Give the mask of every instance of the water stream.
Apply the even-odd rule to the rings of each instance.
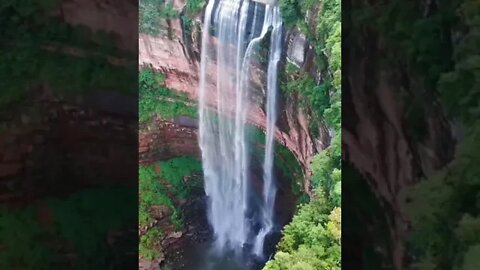
[[[218,253],[248,251],[262,258],[268,255],[263,253],[265,238],[274,227],[274,208],[276,193],[275,179],[273,174],[274,136],[276,130],[278,79],[277,68],[282,48],[282,24],[279,8],[275,5],[266,5],[248,0],[209,0],[205,13],[202,40],[199,97],[199,142],[202,153],[205,191],[209,201],[208,218],[214,233],[214,250]],[[245,135],[251,93],[250,80],[252,65],[261,43],[270,32],[268,66],[266,72],[267,89],[266,94],[266,134],[265,157],[263,167],[263,185],[262,202],[253,211],[258,213],[256,221],[248,214],[253,206],[249,201],[252,188],[249,182],[249,153]],[[217,89],[209,89],[209,80],[213,81]]]

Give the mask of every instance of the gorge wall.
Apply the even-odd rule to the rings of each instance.
[[[189,34],[181,20],[176,18],[165,20],[162,26],[168,34],[161,35],[157,37],[140,33],[139,38],[139,65],[150,67],[165,75],[165,87],[186,93],[190,99],[194,101],[198,100],[200,35],[202,14],[198,14],[194,20],[192,29]],[[330,133],[324,125],[319,125],[318,136],[313,136],[309,128],[309,118],[298,104],[294,97],[282,98],[281,105],[283,109],[279,118],[277,131],[275,135],[277,141],[289,149],[294,155],[303,168],[307,183],[310,173],[308,169],[310,161],[314,154],[322,150],[330,144]],[[312,67],[311,48],[304,36],[297,31],[291,31],[287,33],[284,48],[284,54],[288,60],[301,67],[308,69]],[[261,68],[252,73],[252,84],[255,89],[255,94],[251,98],[252,105],[247,117],[249,123],[265,131],[266,127],[265,100],[265,83],[261,81]],[[215,83],[211,80],[207,80],[207,96],[209,96],[210,106],[215,106]],[[172,7],[181,14],[185,9],[187,1],[175,0]],[[306,184],[304,189],[308,194],[310,186]],[[209,67],[210,72],[217,69],[214,67]]]
[[[408,198],[411,187],[430,177],[453,158],[456,141],[452,124],[442,104],[436,84],[430,85],[425,74],[434,77],[446,67],[438,68],[438,62],[449,58],[442,55],[442,59],[423,58],[424,52],[416,47],[424,39],[428,40],[431,36],[422,34],[409,34],[395,40],[398,29],[389,29],[387,21],[394,21],[406,29],[411,28],[402,24],[418,24],[420,20],[429,21],[428,15],[423,15],[416,19],[390,18],[385,13],[379,12],[371,17],[380,19],[385,26],[377,28],[367,20],[360,20],[350,25],[346,35],[349,41],[344,74],[348,77],[342,102],[349,109],[344,111],[342,126],[342,141],[344,166],[349,172],[345,178],[345,185],[351,187],[355,186],[353,179],[366,183],[383,216],[368,221],[368,213],[375,213],[374,206],[359,212],[360,207],[348,205],[348,210],[353,209],[363,219],[359,223],[369,224],[362,226],[370,228],[357,239],[350,229],[345,229],[345,256],[348,266],[356,267],[369,260],[352,254],[366,253],[364,249],[349,249],[350,243],[374,243],[378,258],[382,258],[384,267],[392,269],[405,269],[416,255],[409,254],[409,238],[412,234],[412,214],[408,212],[407,206]],[[420,14],[429,14],[429,5],[412,5],[407,12],[395,10],[396,14],[415,14],[414,10]],[[362,13],[372,7],[373,3],[358,3],[347,1],[352,13]],[[358,200],[367,201],[364,197],[356,199],[359,189],[347,188],[343,194],[353,201]],[[363,177],[352,177],[351,171],[356,171]],[[450,45],[444,44],[442,48],[446,50]],[[407,40],[408,46],[399,45]],[[428,68],[418,68],[425,63]],[[379,224],[384,217],[386,224]],[[422,197],[421,201],[426,202],[428,198]],[[438,45],[441,39],[432,42]],[[430,210],[427,215],[433,215]]]

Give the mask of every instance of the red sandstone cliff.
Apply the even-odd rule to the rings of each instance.
[[[162,35],[155,37],[143,34],[139,34],[139,66],[149,66],[166,75],[165,83],[168,88],[187,93],[192,100],[197,100],[198,96],[199,72],[199,66],[198,53],[200,49],[200,40],[195,40],[196,34],[184,35],[179,19],[173,19],[161,26],[168,29],[169,35]],[[328,130],[324,127],[320,127],[318,138],[313,137],[309,130],[309,118],[297,104],[297,100],[293,98],[285,98],[282,102],[283,106],[279,121],[279,127],[276,133],[276,139],[292,151],[303,168],[307,181],[310,174],[308,170],[309,164],[314,154],[328,146],[330,142],[330,136]],[[256,70],[257,76],[252,76],[253,97],[251,99],[251,106],[248,113],[248,122],[264,130],[266,125],[266,115],[264,109],[264,85],[259,75],[262,71]],[[296,33],[289,33],[287,36],[286,45],[284,49],[287,55],[294,59],[295,64],[300,66],[309,65],[306,55],[310,49],[306,44],[305,38]],[[213,107],[215,104],[215,82],[207,80],[207,96]],[[184,1],[174,0],[174,6],[180,12],[184,7]],[[144,151],[148,143],[141,141],[145,138],[141,130],[140,141]],[[196,31],[201,31],[201,18],[197,16]],[[214,67],[208,70],[215,70]]]

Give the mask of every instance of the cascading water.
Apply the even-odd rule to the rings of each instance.
[[[273,142],[276,126],[277,65],[281,55],[282,23],[278,6],[272,5],[264,5],[248,0],[210,0],[206,8],[202,40],[199,99],[199,142],[202,154],[205,188],[205,192],[209,199],[208,219],[215,233],[215,246],[217,251],[232,250],[241,250],[245,243],[253,243],[254,254],[262,256],[265,236],[273,229],[273,213],[276,190],[273,175]],[[264,166],[263,203],[260,210],[260,220],[262,227],[258,233],[253,232],[251,223],[247,219],[249,191],[248,179],[249,167],[248,152],[245,135],[245,131],[249,100],[250,69],[252,64],[252,57],[261,41],[270,30],[271,32],[267,78],[267,129]],[[206,89],[207,78],[216,82],[216,91]],[[261,32],[255,31],[260,28]]]
[[[278,72],[278,63],[281,57],[282,27],[282,22],[278,8],[274,8],[271,20],[273,28],[271,34],[269,59],[267,73],[267,128],[264,167],[264,186],[263,191],[264,205],[262,213],[262,227],[256,239],[254,247],[254,253],[260,256],[263,255],[263,245],[265,237],[273,228],[274,209],[276,190],[273,173],[274,151],[274,140],[276,128],[277,113],[276,108],[276,102],[278,87],[278,80],[277,76]]]

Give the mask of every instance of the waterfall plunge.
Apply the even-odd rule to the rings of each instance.
[[[276,191],[273,175],[273,143],[276,126],[276,98],[278,85],[277,66],[281,55],[282,23],[278,6],[267,5],[260,9],[260,4],[247,0],[209,0],[205,13],[202,41],[199,98],[199,142],[202,153],[202,157],[206,195],[209,199],[208,217],[215,234],[215,248],[220,252],[226,249],[240,250],[246,242],[253,242],[253,252],[262,257],[265,236],[273,229],[273,214]],[[270,28],[271,33],[267,74],[267,128],[264,167],[263,203],[260,212],[261,230],[255,234],[251,229],[251,225],[247,218],[249,188],[248,183],[248,151],[245,138],[245,128],[249,104],[250,78],[249,78],[252,56]],[[214,66],[216,59],[216,74],[212,77],[216,84],[216,92],[207,96],[206,83],[210,68]],[[217,39],[215,45],[211,44],[213,39],[212,33]],[[206,102],[212,98],[216,99],[214,104]],[[253,15],[248,11],[253,6]],[[261,28],[261,32],[256,34],[257,28]],[[251,24],[247,26],[250,18]],[[213,25],[213,30],[209,27]]]

